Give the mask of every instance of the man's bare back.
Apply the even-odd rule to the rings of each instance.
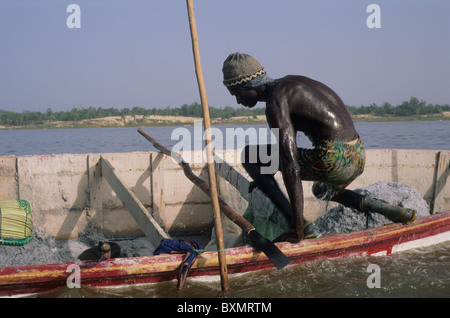
[[[324,84],[304,76],[288,75],[267,85],[266,112],[269,124],[273,129],[283,125],[278,121],[285,120],[290,120],[295,130],[302,132],[314,143],[317,141],[328,140],[351,141],[358,137],[351,117],[342,101],[336,93]],[[289,118],[281,117],[276,115],[287,112],[279,108],[282,107],[288,107]]]

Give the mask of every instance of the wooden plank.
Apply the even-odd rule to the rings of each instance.
[[[127,188],[124,183],[116,173],[115,170],[107,160],[102,157],[101,158],[102,175],[116,193],[119,198],[145,234],[150,240],[150,241],[155,247],[159,245],[161,240],[170,238],[170,237],[153,218],[134,193]]]
[[[169,229],[165,220],[167,215],[165,209],[164,194],[165,172],[166,168],[165,163],[166,157],[161,153],[151,157],[151,185],[152,207],[153,208],[152,213],[153,217],[157,219],[163,225],[165,229]]]
[[[101,156],[97,154],[90,154],[87,159],[89,182],[89,214],[90,218],[89,222],[96,227],[103,228],[103,200],[101,188],[102,184],[101,161]]]

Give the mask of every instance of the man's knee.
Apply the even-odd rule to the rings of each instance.
[[[260,171],[260,167],[257,162],[254,161],[256,160],[252,160],[251,153],[256,150],[253,150],[254,146],[250,146],[248,145],[243,148],[243,149],[241,153],[241,163],[243,167],[246,171],[248,173],[254,178],[261,173]]]
[[[268,159],[265,157],[270,157],[272,153],[271,145],[246,145],[243,149],[241,153],[241,162],[247,164],[256,164],[260,165],[269,164],[269,160],[263,160],[261,163],[261,159]]]
[[[248,145],[244,147],[241,153],[241,162],[244,168],[249,172],[249,170],[254,171],[258,170],[258,173],[274,175],[280,168],[279,156],[278,155],[277,148],[274,149],[270,144],[266,145]]]
[[[244,164],[251,163],[250,158],[250,154],[258,150],[252,149],[255,148],[254,146],[246,145],[243,149],[241,153],[241,162]],[[251,162],[254,163],[255,163],[255,161]]]

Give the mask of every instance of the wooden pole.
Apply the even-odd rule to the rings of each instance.
[[[196,74],[198,83],[202,107],[205,133],[206,140],[205,141],[206,146],[207,162],[212,203],[215,222],[215,229],[218,252],[220,271],[222,291],[228,291],[228,276],[224,241],[221,221],[220,210],[214,164],[214,159],[209,110],[201,66],[196,26],[193,5],[193,0],[186,0],[187,4],[192,43]]]

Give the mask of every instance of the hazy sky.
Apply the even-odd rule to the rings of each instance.
[[[395,105],[413,96],[431,103],[450,104],[450,0],[398,0],[394,1],[320,0],[194,0],[194,5],[203,71],[209,104],[216,107],[237,106],[235,100],[222,84],[222,64],[228,54],[237,51],[251,54],[263,64],[270,76],[275,78],[290,74],[300,74],[322,81],[336,91],[347,105],[356,105],[389,102]],[[18,111],[69,110],[74,107],[100,107],[131,108],[135,106],[150,108],[178,107],[200,100],[195,74],[186,3],[181,0],[0,0],[0,109]],[[378,4],[381,10],[381,28],[368,28],[366,21],[371,13],[366,12],[368,4]],[[81,10],[80,28],[68,28],[66,21],[70,14],[66,10],[70,3],[78,4]]]

